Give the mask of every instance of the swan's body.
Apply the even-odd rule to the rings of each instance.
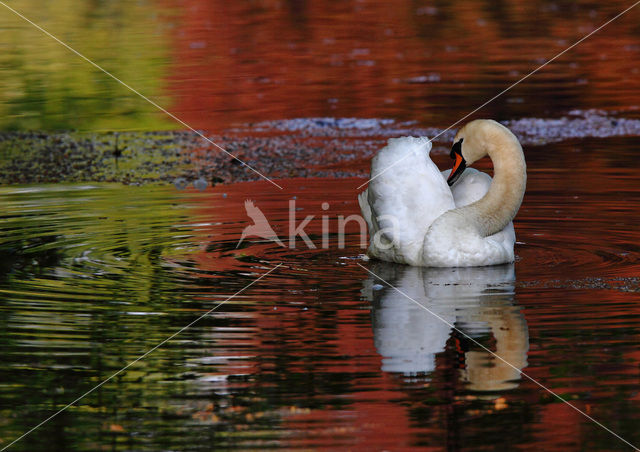
[[[408,137],[390,140],[373,160],[370,186],[358,197],[362,213],[368,225],[371,238],[368,254],[378,259],[418,266],[444,267],[492,265],[513,262],[515,235],[511,221],[519,209],[524,193],[526,181],[526,167],[521,147],[515,136],[505,127],[493,121],[479,120],[468,124],[459,131],[454,140],[459,151],[455,177],[453,187],[449,188],[446,179],[448,171],[441,173],[429,157],[431,143],[428,139]],[[484,173],[464,168],[466,162],[472,163],[488,154],[494,163],[494,179]]]

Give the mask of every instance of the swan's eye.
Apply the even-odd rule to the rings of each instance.
[[[451,159],[456,159],[455,154],[463,155],[462,154],[462,143],[464,139],[462,138],[453,144],[450,154]]]

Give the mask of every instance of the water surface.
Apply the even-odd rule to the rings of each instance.
[[[418,121],[420,125],[446,127],[630,6],[629,1],[617,0],[597,4],[591,1],[509,0],[498,3],[479,0],[461,2],[395,1],[374,0],[345,2],[294,0],[237,1],[169,0],[118,0],[107,2],[64,1],[53,6],[30,0],[15,0],[11,6],[114,75],[198,129],[221,133],[233,124],[304,117],[385,118]],[[0,70],[4,83],[0,90],[0,129],[95,130],[182,128],[134,94],[3,7],[0,13]],[[480,115],[501,120],[522,117],[557,117],[573,109],[630,110],[640,105],[640,81],[637,62],[640,49],[640,11],[636,8],[485,108]]]
[[[274,273],[227,302],[162,347],[15,445],[13,449],[131,450],[237,448],[308,448],[405,449],[418,446],[446,450],[506,447],[552,450],[629,450],[626,445],[516,372],[520,369],[631,442],[638,442],[639,325],[637,224],[640,199],[633,172],[625,166],[633,156],[602,160],[595,156],[597,147],[609,145],[607,140],[593,148],[582,146],[592,159],[556,147],[570,171],[554,170],[533,154],[530,159],[529,188],[516,224],[518,259],[514,265],[474,269],[419,269],[362,260],[357,223],[350,224],[343,249],[338,244],[337,217],[358,212],[354,191],[363,179],[283,179],[284,192],[276,192],[265,182],[220,185],[202,192],[175,188],[71,185],[10,187],[3,189],[1,307],[2,367],[0,436],[5,444],[277,265],[283,263]],[[250,237],[236,249],[241,230],[249,224],[242,205],[248,197],[262,209],[279,235],[286,236],[289,200],[296,203],[298,222],[306,215],[316,216],[305,230],[318,249],[310,249],[299,239],[295,250]],[[360,267],[360,263],[413,298],[408,300]],[[329,249],[322,249],[322,214],[330,224]],[[586,177],[593,174],[610,181],[607,187],[597,187]],[[497,360],[469,337],[508,360],[516,369]],[[457,328],[453,329],[419,306],[424,306]]]
[[[357,223],[349,223],[345,243],[338,242],[337,217],[358,213],[356,194],[373,154],[387,137],[410,134],[433,136],[624,9],[629,2],[551,1],[384,2],[160,0],[50,3],[16,0],[10,5],[170,111],[206,133],[283,186],[282,192],[265,182],[230,183],[200,190],[178,190],[169,183],[186,164],[189,181],[201,176],[210,182],[242,180],[253,176],[185,133],[162,113],[7,10],[0,8],[0,154],[8,182],[83,181],[78,183],[1,186],[0,195],[0,447],[6,445],[220,303],[214,311],[14,445],[10,450],[195,450],[259,448],[377,450],[435,449],[630,450],[627,445],[518,373],[524,372],[635,445],[640,444],[639,253],[640,192],[637,184],[640,9],[633,10],[475,115],[505,121],[524,142],[529,171],[527,194],[516,221],[516,263],[492,268],[448,270],[418,269],[363,260]],[[316,249],[298,239],[295,250],[250,237],[238,246],[240,235],[249,222],[243,205],[251,198],[282,237],[287,236],[290,200],[296,202],[297,221],[315,215],[306,230]],[[435,142],[434,159],[443,168],[447,165],[452,130]],[[127,148],[114,164],[114,130]],[[98,183],[96,179],[138,183],[165,181],[145,187]],[[279,264],[277,271],[243,291],[247,285]],[[370,274],[367,269],[411,296],[411,300]],[[323,237],[323,215],[331,233]],[[495,358],[487,349],[502,356],[512,367]]]

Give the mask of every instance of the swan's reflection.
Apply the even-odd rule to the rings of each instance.
[[[478,391],[500,391],[516,387],[520,378],[519,371],[527,365],[528,331],[523,312],[513,304],[515,275],[513,265],[464,268],[425,268],[378,262],[371,266],[371,271],[417,302],[420,306],[373,276],[365,282],[364,294],[372,302],[374,339],[377,350],[383,357],[381,370],[411,375],[421,372],[431,373],[436,367],[436,354],[444,351],[448,340],[453,335],[456,339],[461,367],[460,378],[468,384],[468,389]],[[515,369],[472,342],[467,336],[476,339],[513,366]],[[484,340],[489,334],[493,339],[493,346]],[[466,350],[459,344],[468,344],[473,350]],[[423,308],[428,308],[442,319],[436,317]],[[454,325],[458,332],[447,324]]]

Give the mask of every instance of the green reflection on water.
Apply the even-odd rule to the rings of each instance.
[[[171,308],[182,311],[181,304],[185,297],[184,284],[169,263],[170,257],[187,254],[192,250],[189,226],[185,225],[190,211],[181,201],[181,195],[176,190],[151,187],[132,188],[114,185],[96,186],[55,186],[0,188],[3,211],[0,215],[0,351],[3,361],[0,373],[0,446],[17,437],[164,339],[186,322],[180,315],[167,315]],[[168,376],[169,357],[183,352],[170,346],[111,382],[108,389],[96,392],[17,445],[15,450],[65,449],[72,446],[90,450],[99,446],[105,435],[120,441],[110,425],[119,419],[120,406],[128,406],[129,415],[139,416],[153,400],[162,399],[167,387],[156,383]]]
[[[5,8],[0,6],[0,70],[3,82],[0,86],[0,129],[9,130],[28,129],[49,130],[152,129],[167,129],[171,124],[164,114],[120,84]],[[171,23],[160,15],[154,1],[95,1],[62,0],[54,2],[44,2],[32,0],[16,0],[10,6],[85,56],[161,105],[168,105],[169,99],[161,96],[169,48],[166,32]]]

